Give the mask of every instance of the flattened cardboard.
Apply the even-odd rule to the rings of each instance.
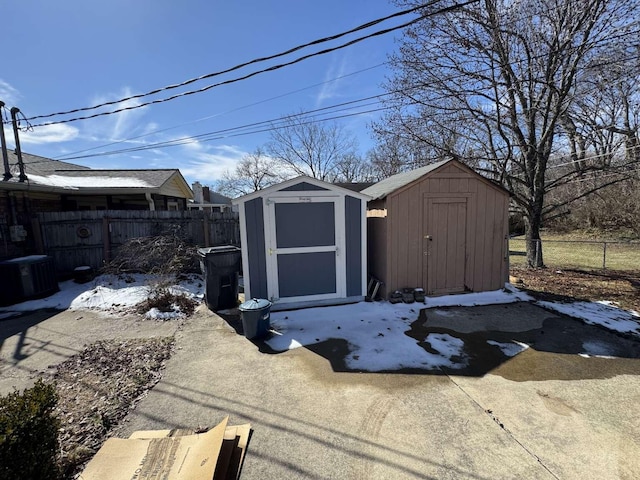
[[[239,479],[251,432],[251,424],[245,424],[237,426],[227,426],[218,458],[213,480],[234,480]],[[138,431],[131,434],[130,439],[147,439],[169,437],[173,437],[193,434],[193,430],[187,429],[174,429],[172,430],[160,430]]]
[[[212,480],[228,422],[228,416],[217,426],[205,433],[172,437],[140,438],[120,439],[110,438],[87,465],[80,478],[84,480]]]

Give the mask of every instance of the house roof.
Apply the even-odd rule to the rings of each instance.
[[[232,202],[235,205],[249,201],[255,198],[279,192],[298,184],[302,183],[306,183],[319,188],[317,191],[322,191],[322,190],[338,192],[352,197],[359,198],[365,201],[369,201],[370,197],[361,192],[357,192],[314,178],[303,175],[271,186],[267,188],[233,199]]]
[[[377,182],[335,182],[334,185],[351,190],[357,192],[361,192],[365,189],[375,184]]]
[[[11,150],[8,154],[12,178],[6,181],[0,181],[0,186],[4,185],[7,188],[39,190],[66,193],[108,194],[115,193],[155,193],[184,198],[193,198],[193,192],[178,169],[134,169],[130,170],[114,169],[94,169],[70,163],[30,154],[22,153],[24,168],[27,180],[23,182],[19,182],[19,171],[17,155]]]
[[[211,191],[209,193],[209,202],[207,203],[216,204],[224,204],[231,205],[231,198],[217,192]]]
[[[452,159],[449,159],[438,162],[406,172],[399,173],[378,182],[369,187],[362,190],[362,193],[370,196],[374,200],[381,199],[393,192],[407,185],[447,163],[453,160]]]
[[[90,168],[83,166],[56,160],[40,156],[22,152],[22,157],[25,168],[25,173],[33,173],[39,175],[45,175],[58,170],[90,170]],[[8,150],[8,158],[11,172],[14,177],[18,177],[19,173],[18,162],[18,158],[14,150]],[[4,172],[4,167],[2,166],[2,172]]]

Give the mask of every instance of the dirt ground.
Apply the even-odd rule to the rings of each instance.
[[[595,271],[562,270],[546,268],[540,269],[529,269],[522,267],[511,267],[512,280],[518,288],[525,289],[537,298],[552,300],[557,297],[566,297],[558,300],[588,300],[592,301],[605,300],[615,302],[622,308],[640,312],[640,270],[626,271],[599,270]]]

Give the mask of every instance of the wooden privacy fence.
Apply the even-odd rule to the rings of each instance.
[[[240,245],[239,221],[237,212],[174,211],[121,211],[106,210],[100,211],[50,212],[39,213],[33,227],[38,251],[53,256],[58,274],[71,273],[77,266],[90,266],[97,269],[113,258],[120,246],[132,238],[147,237],[162,235],[175,235],[200,247],[222,245]]]

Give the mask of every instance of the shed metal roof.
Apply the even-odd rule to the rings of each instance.
[[[409,184],[434,170],[451,161],[453,159],[449,159],[438,162],[406,172],[402,172],[387,178],[361,191],[361,193],[368,195],[374,200],[385,198],[389,194]]]

